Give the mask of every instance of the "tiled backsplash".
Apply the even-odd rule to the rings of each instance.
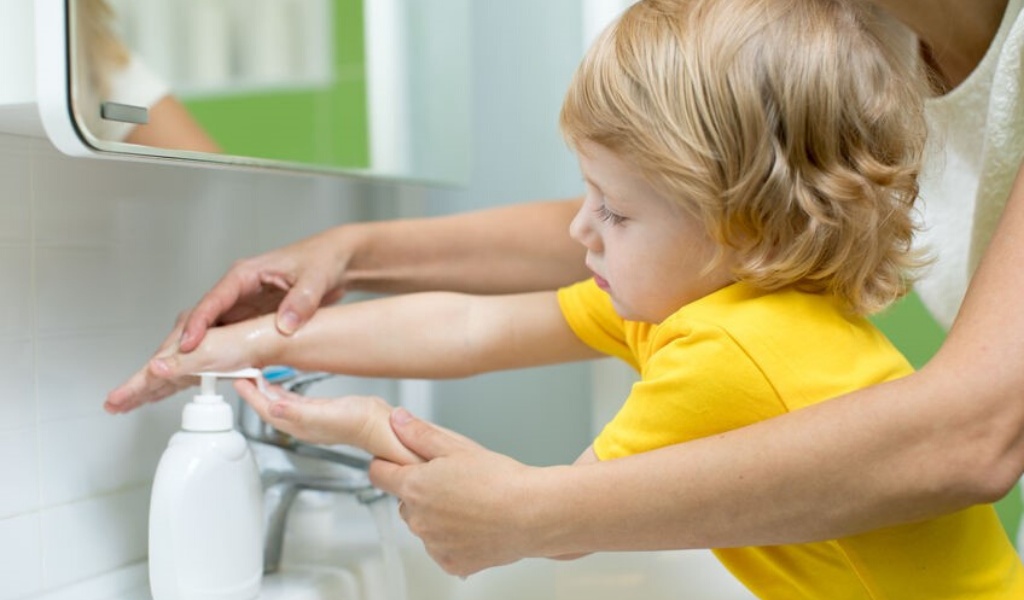
[[[219,278],[234,260],[299,239],[331,224],[366,217],[371,187],[338,179],[67,158],[43,140],[0,134],[0,419],[0,600],[31,598],[144,559],[149,488],[156,461],[180,420],[180,397],[124,416],[110,417],[101,408],[106,392],[143,364],[168,331],[177,312],[188,307]],[[374,186],[377,195],[388,186]]]

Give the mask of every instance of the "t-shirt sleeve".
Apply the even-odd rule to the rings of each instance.
[[[616,312],[607,293],[598,288],[594,280],[590,279],[559,290],[558,297],[559,304],[567,323],[580,340],[592,348],[602,353],[620,358],[635,368],[639,370],[638,362],[626,339],[625,322]]]
[[[643,369],[643,380],[635,384],[623,406],[594,442],[595,453],[603,461],[721,433],[782,414],[786,411],[775,390],[755,363],[727,333],[715,327],[709,326],[668,333],[652,341],[656,346]]]

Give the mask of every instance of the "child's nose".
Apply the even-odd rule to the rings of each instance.
[[[586,201],[580,207],[577,213],[572,220],[569,227],[569,231],[570,237],[581,244],[585,247],[589,248],[592,241],[588,243],[595,236],[586,213],[587,212]]]

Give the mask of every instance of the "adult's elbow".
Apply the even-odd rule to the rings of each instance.
[[[971,505],[996,502],[1008,494],[1020,479],[1024,468],[1024,386],[1017,390],[994,387],[980,393],[976,387],[972,399],[955,403],[961,408],[952,412],[949,424],[949,435],[940,454],[950,467],[946,484],[962,497],[963,503]]]
[[[1019,441],[1015,444],[1009,445],[998,439],[993,439],[974,451],[975,459],[964,465],[964,471],[959,478],[965,485],[964,494],[968,504],[988,504],[997,502],[1006,496],[1017,484],[1024,470],[1024,455]]]

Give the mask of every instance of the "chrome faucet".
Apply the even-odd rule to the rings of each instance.
[[[343,477],[304,474],[296,471],[266,470],[261,473],[261,477],[264,493],[274,489],[279,492],[278,501],[268,513],[264,542],[264,573],[273,573],[278,570],[283,552],[284,533],[290,511],[297,497],[302,491],[311,490],[351,494],[362,504],[367,505],[386,497],[386,493],[374,487],[369,480],[368,472],[370,459],[341,450],[304,443],[264,422],[246,402],[240,400],[237,420],[238,430],[250,441],[273,446],[294,454],[345,466],[352,473]],[[300,373],[286,368],[283,375],[270,380],[292,393],[304,394],[311,385],[334,376],[328,373]]]

